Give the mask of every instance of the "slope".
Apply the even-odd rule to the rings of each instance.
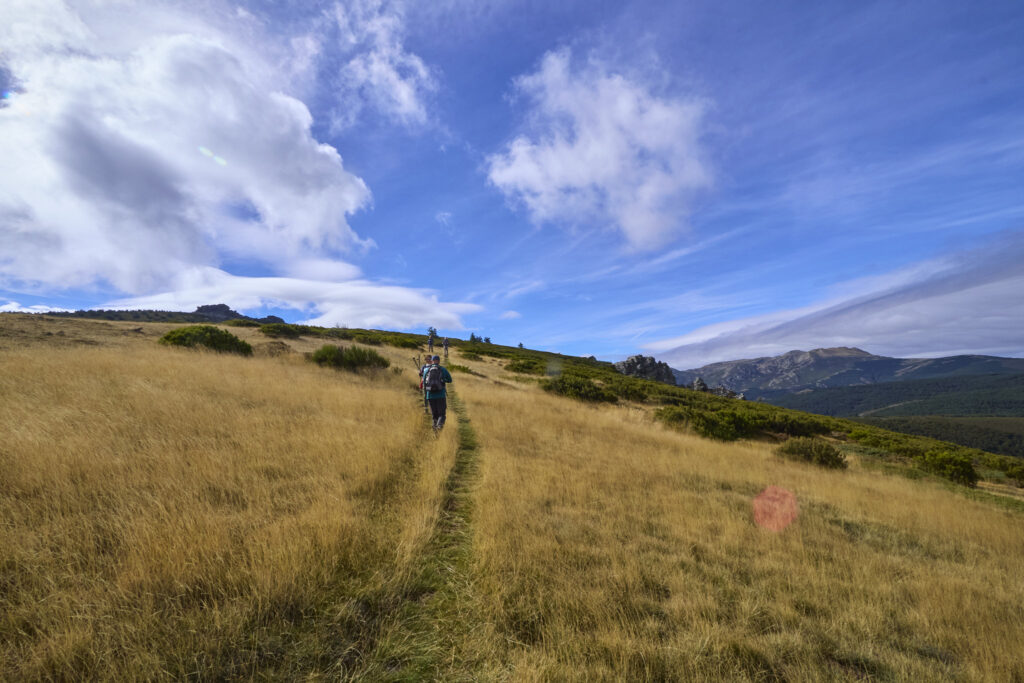
[[[452,354],[458,404],[450,428],[434,442],[418,407],[411,350],[382,344],[394,368],[360,375],[316,368],[301,356],[326,341],[318,331],[268,344],[259,328],[229,328],[257,347],[257,357],[245,358],[162,348],[153,342],[172,325],[0,317],[0,469],[0,678],[122,679],[241,678],[384,680],[706,679],[757,680],[1013,680],[1024,675],[1016,650],[1024,631],[1019,567],[1024,558],[1023,506],[925,474],[897,450],[927,442],[867,429],[873,449],[853,440],[835,441],[851,461],[847,471],[828,471],[779,459],[761,428],[843,427],[848,423],[622,378],[601,364],[504,347],[458,344]],[[778,534],[754,524],[753,499],[769,485],[795,494],[800,516]],[[755,439],[713,440],[696,435],[714,418],[714,427],[754,428]],[[688,420],[655,420],[664,409],[686,412]],[[571,389],[599,401],[573,400],[557,393]],[[541,366],[552,375],[514,372]]]

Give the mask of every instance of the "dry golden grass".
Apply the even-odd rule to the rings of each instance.
[[[852,460],[849,471],[827,471],[777,458],[767,443],[722,444],[664,429],[639,407],[583,405],[506,378],[495,360],[458,361],[483,374],[454,376],[469,422],[449,414],[450,427],[434,442],[419,411],[409,350],[377,348],[405,371],[355,375],[316,368],[296,353],[259,356],[264,337],[248,328],[229,328],[257,347],[256,359],[161,348],[154,340],[175,326],[0,316],[0,679],[343,678],[370,680],[1024,680],[1024,529],[1024,515],[957,493],[941,483],[896,478]],[[801,507],[797,521],[779,534],[753,523],[752,499],[769,484],[793,491]],[[290,351],[311,351],[323,341],[286,340]]]
[[[417,407],[411,371],[364,376],[323,370],[296,357],[253,359],[157,347],[151,340],[173,324],[137,334],[144,342],[122,343],[121,325],[60,320],[64,332],[0,354],[0,679],[161,678],[246,676],[258,672],[285,676],[356,671],[362,650],[373,645],[375,603],[392,600],[415,567],[410,564],[433,530],[443,483],[454,456],[454,434],[434,442]],[[74,337],[89,338],[95,343],[67,343]]]
[[[764,444],[721,444],[659,428],[643,411],[618,407],[592,407],[523,388],[468,378],[460,389],[481,441],[481,482],[478,490],[475,544],[478,588],[506,645],[494,650],[520,680],[818,680],[871,678],[905,680],[1024,680],[1024,624],[1024,525],[1021,515],[968,499],[938,484],[888,476],[857,467],[840,473],[781,460]],[[777,535],[754,524],[751,499],[770,484],[796,494],[801,512],[795,524]]]

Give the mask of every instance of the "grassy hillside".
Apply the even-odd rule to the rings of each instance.
[[[987,375],[983,376],[924,380],[822,389],[795,394],[775,393],[766,399],[775,405],[827,415],[856,417],[860,422],[890,430],[937,439],[1008,456],[1024,458],[1024,375]]]
[[[984,482],[985,492],[954,485],[910,464],[919,441],[864,427],[866,437],[833,429],[851,467],[827,471],[777,457],[774,439],[711,440],[696,432],[729,428],[737,435],[847,425],[766,406],[746,405],[614,376],[602,363],[484,345],[457,347],[451,359],[471,372],[457,373],[449,426],[435,442],[422,413],[413,370],[415,350],[383,343],[374,348],[393,362],[389,370],[355,373],[320,368],[302,357],[325,342],[320,332],[271,338],[257,328],[226,328],[254,346],[253,358],[161,347],[155,340],[175,326],[0,315],[0,631],[0,679],[317,678],[379,680],[855,680],[1022,679],[1024,515],[1010,488]],[[800,509],[795,522],[777,534],[754,523],[754,498],[771,485],[792,492]],[[585,402],[560,392],[600,390]]]
[[[1024,458],[1024,417],[960,417],[938,416],[913,416],[905,417],[858,418],[860,422],[889,430],[934,438],[1013,457]]]
[[[939,379],[917,380],[821,389],[794,394],[776,392],[766,396],[766,400],[774,405],[821,414],[846,417],[865,416],[879,417],[941,415],[962,416],[1019,417],[1024,415],[1024,375],[982,375]]]

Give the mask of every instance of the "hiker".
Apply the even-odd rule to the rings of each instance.
[[[432,331],[428,334],[428,342],[427,340],[428,348],[428,352],[431,353],[433,352],[434,340],[434,335]]]
[[[439,355],[433,355],[431,365],[423,372],[423,385],[432,416],[432,424],[435,432],[441,430],[445,424],[446,412],[446,389],[445,384],[452,382],[452,378],[448,370],[440,365],[440,359]]]
[[[444,356],[445,360],[448,360],[449,354],[449,338],[445,337],[442,344],[444,351]]]
[[[420,388],[423,392],[423,397],[424,411],[426,414],[430,414],[429,401],[428,403],[427,392],[425,388],[423,379],[425,375],[426,370],[431,367],[432,363],[431,358],[429,355],[424,358],[424,362],[422,366],[420,366],[420,375],[421,377]]]

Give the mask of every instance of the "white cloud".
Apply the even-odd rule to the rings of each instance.
[[[513,298],[544,289],[547,284],[541,280],[530,280],[511,283],[508,287],[503,290],[502,297],[506,299]]]
[[[296,35],[268,34],[272,26],[257,16],[217,4],[169,5],[153,3],[66,3],[59,0],[9,0],[0,5],[0,41],[4,65],[19,87],[0,110],[0,139],[12,142],[0,157],[0,286],[39,292],[99,287],[125,293],[124,305],[186,308],[223,299],[248,308],[272,301],[316,315],[317,322],[404,326],[426,322],[458,328],[460,314],[477,310],[473,305],[438,303],[431,293],[359,280],[360,271],[343,257],[375,245],[349,228],[348,217],[371,202],[365,182],[345,169],[338,151],[312,137],[310,110],[289,92],[302,91],[324,50],[316,30]],[[351,5],[346,16],[354,43],[349,49],[351,73],[365,79],[360,94],[413,123],[424,116],[419,100],[400,95],[404,88],[415,95],[426,82],[421,62],[400,50],[401,25],[376,2]],[[255,262],[283,277],[237,278],[217,269],[224,260]],[[388,72],[412,74],[394,81]],[[373,88],[391,87],[386,97]]]
[[[115,26],[110,15],[79,13],[59,1],[7,3],[0,16],[0,39],[9,69],[24,89],[0,114],[0,130],[5,140],[18,140],[0,156],[0,234],[5,248],[0,260],[0,282],[29,282],[70,289],[104,282],[130,294],[164,286],[182,267],[216,264],[222,254],[260,260],[274,267],[327,251],[340,253],[372,244],[353,233],[345,218],[368,203],[370,194],[362,180],[345,170],[337,150],[312,138],[310,113],[303,103],[275,89],[270,66],[197,17],[175,16],[168,33],[152,25],[155,17],[134,5],[120,6]]]
[[[884,277],[843,284],[836,288],[842,294],[800,309],[776,312],[702,327],[687,335],[644,345],[674,367],[687,370],[712,362],[773,355],[795,349],[843,346],[859,347],[877,354],[901,357],[929,357],[973,353],[1024,356],[1024,296],[1024,241],[1018,233],[977,252],[922,263]]]
[[[624,76],[595,58],[574,71],[569,49],[546,54],[537,72],[516,79],[516,90],[532,104],[528,116],[531,134],[516,137],[502,153],[488,157],[489,180],[510,198],[523,204],[535,222],[559,222],[577,226],[599,223],[619,229],[632,247],[644,249],[658,247],[684,228],[693,194],[711,184],[711,175],[702,157],[699,136],[705,104],[697,99],[659,97],[642,79]]]
[[[337,324],[359,327],[394,329],[406,329],[429,325],[452,329],[463,329],[460,316],[480,311],[482,307],[472,304],[438,301],[436,294],[428,290],[383,285],[363,280],[336,282],[280,277],[259,278],[235,276],[214,268],[194,268],[180,274],[171,289],[161,293],[117,300],[103,304],[103,308],[124,309],[192,310],[197,306],[214,302],[226,303],[236,310],[245,311],[267,306],[298,310],[308,316],[307,324],[330,326]]]
[[[373,106],[378,112],[404,125],[423,126],[430,120],[424,100],[437,88],[436,79],[420,57],[407,51],[404,46],[404,19],[401,4],[380,0],[355,0],[335,4],[333,14],[338,36],[338,46],[345,60],[338,72],[338,89],[339,107],[334,111],[335,126],[342,129],[355,123],[366,104]]]
[[[452,218],[452,213],[444,211],[440,211],[436,213],[435,218],[436,222],[446,227],[448,227]]]
[[[0,304],[0,313],[10,312],[24,313],[68,312],[71,309],[56,307],[45,305],[36,305],[24,306],[14,301],[9,301],[4,304]]]
[[[498,317],[503,320],[509,320],[518,319],[522,317],[521,313],[513,310],[507,310]]]

